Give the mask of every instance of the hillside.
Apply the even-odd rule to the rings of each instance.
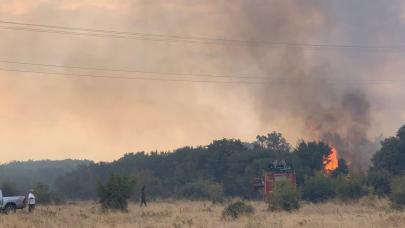
[[[80,166],[89,164],[92,162],[88,160],[77,160],[68,159],[64,160],[54,160],[56,161],[49,160],[27,161],[17,161],[4,164],[0,164],[0,184],[7,182],[11,182],[16,185],[17,189],[25,191],[30,188],[35,184],[40,182],[48,185],[52,188],[57,177],[76,169]]]

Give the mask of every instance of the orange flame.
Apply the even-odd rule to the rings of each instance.
[[[337,151],[336,149],[332,147],[331,152],[329,155],[330,156],[325,157],[324,162],[324,171],[327,173],[329,173],[333,171],[338,168],[338,164]]]

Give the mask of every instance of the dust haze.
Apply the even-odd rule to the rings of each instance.
[[[405,5],[400,1],[338,1],[281,1],[277,0],[195,1],[178,0],[170,1],[63,1],[37,0],[33,1],[5,0],[0,5],[0,19],[14,21],[184,36],[207,37],[256,41],[261,44],[244,45],[224,44],[196,44],[101,38],[1,30],[0,47],[0,59],[68,65],[143,70],[187,74],[243,75],[253,77],[247,81],[255,81],[255,76],[266,77],[262,85],[228,84],[72,78],[5,72],[0,72],[0,131],[2,161],[36,159],[86,158],[97,160],[113,160],[130,151],[168,150],[185,145],[204,145],[215,139],[225,137],[253,141],[256,135],[274,131],[282,132],[293,145],[300,139],[324,139],[336,146],[341,155],[353,163],[365,166],[375,147],[375,139],[382,134],[391,135],[405,120],[403,84],[388,81],[402,79],[405,68],[403,50],[368,50],[360,47],[338,48],[330,47],[339,44],[358,46],[400,46],[404,44],[405,26]],[[103,72],[53,69],[1,63],[1,67],[58,72],[107,74]],[[317,44],[333,44],[328,47],[316,47]],[[195,77],[177,76],[183,79],[195,79]],[[314,44],[305,47],[295,44]],[[123,73],[107,73],[118,76]]]

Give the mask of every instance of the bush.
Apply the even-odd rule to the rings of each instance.
[[[45,184],[41,183],[39,183],[34,186],[33,192],[36,197],[37,204],[58,204],[62,202],[62,199],[58,196],[52,192],[49,191],[49,186]]]
[[[224,218],[228,218],[235,219],[241,216],[242,215],[246,215],[253,214],[254,212],[254,208],[250,205],[242,201],[238,201],[231,203],[226,206],[223,211],[222,214]]]
[[[286,181],[281,181],[283,182],[277,182],[273,189],[272,193],[268,196],[267,201],[270,210],[274,211],[275,210],[283,210],[290,211],[295,210],[299,208],[299,194],[297,190],[291,183]]]
[[[333,182],[330,178],[326,177],[321,174],[318,174],[318,175],[311,177],[307,180],[303,189],[302,198],[305,200],[316,203],[325,201],[334,197],[336,194],[334,187]]]
[[[111,174],[106,184],[104,185],[98,181],[97,191],[97,195],[100,199],[100,203],[104,209],[111,209],[116,210],[127,211],[128,205],[127,201],[131,196],[134,192],[135,184],[135,180],[127,176],[123,176],[116,174]]]
[[[39,202],[43,204],[47,204],[51,203],[51,195],[49,191],[49,187],[46,185],[41,183],[37,183],[39,184],[35,185],[33,193],[34,193],[36,197],[36,200],[39,204]]]
[[[177,190],[177,193],[178,197],[191,199],[194,200],[210,200],[214,202],[222,202],[224,198],[223,185],[219,183],[207,180],[199,180],[194,182],[188,183],[183,186]]]
[[[381,196],[388,195],[391,191],[391,182],[392,178],[391,174],[387,171],[383,169],[374,170],[370,170],[368,174],[368,182],[372,187],[375,195]]]
[[[397,208],[404,208],[405,206],[405,176],[401,176],[403,177],[398,177],[393,179],[391,186],[392,191],[389,197],[390,201],[391,201],[393,206]]]
[[[337,197],[342,200],[353,200],[361,198],[365,193],[362,182],[357,178],[348,179],[347,177],[343,176],[339,176],[336,180],[335,184],[336,192]]]

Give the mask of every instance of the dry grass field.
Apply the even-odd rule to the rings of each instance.
[[[20,211],[13,215],[0,215],[0,227],[98,227],[170,227],[174,228],[185,227],[263,227],[273,227],[277,228],[288,227],[326,227],[331,228],[342,227],[405,227],[405,212],[396,211],[390,208],[387,201],[376,199],[364,199],[359,202],[352,204],[335,203],[331,202],[317,205],[309,204],[304,204],[300,210],[292,213],[282,212],[270,212],[266,210],[266,205],[261,202],[251,202],[257,211],[251,216],[245,216],[235,220],[224,220],[221,215],[224,205],[214,204],[207,202],[194,202],[180,201],[152,203],[146,208],[141,208],[137,205],[131,203],[129,213],[103,213],[97,204],[88,202],[74,203],[56,206],[39,206],[33,214],[29,214],[26,210]]]

